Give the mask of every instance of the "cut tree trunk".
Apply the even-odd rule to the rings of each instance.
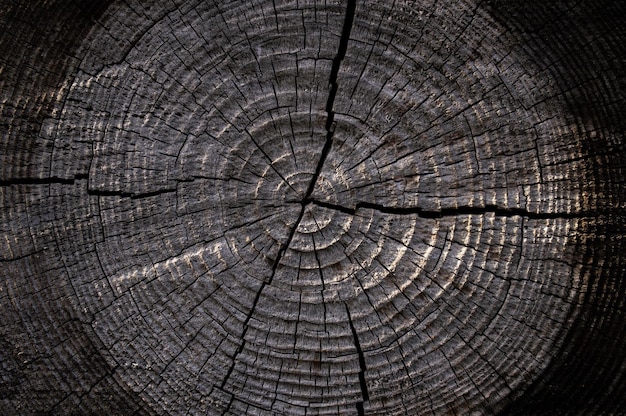
[[[402,1],[140,1],[34,1],[29,4],[1,0],[0,137],[0,413],[5,414],[499,414],[626,414],[626,195],[623,176],[626,162],[625,6],[616,1],[555,2],[450,0]]]

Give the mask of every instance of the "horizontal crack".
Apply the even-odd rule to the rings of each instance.
[[[82,174],[78,175],[75,175],[74,178],[61,178],[57,177],[37,178],[17,178],[4,180],[0,180],[0,185],[5,187],[9,186],[24,185],[38,185],[59,184],[70,185],[74,184],[76,180],[87,179],[89,175]]]
[[[416,215],[423,218],[435,218],[452,217],[462,215],[477,215],[491,213],[501,217],[510,217],[519,216],[534,219],[570,219],[594,217],[605,214],[607,215],[611,212],[586,211],[576,212],[557,212],[549,213],[528,211],[522,208],[507,208],[494,205],[476,206],[464,206],[453,208],[444,208],[440,210],[428,210],[418,207],[391,207],[373,203],[365,202],[359,202],[352,208],[316,200],[310,199],[306,202],[325,208],[345,213],[351,215],[355,215],[359,209],[370,209],[385,213],[397,215]]]
[[[141,193],[137,193],[118,191],[92,190],[87,190],[87,195],[98,196],[116,196],[124,198],[137,199],[146,198],[163,194],[169,193],[173,193],[178,190],[174,188],[170,189],[165,189],[149,192]]]
[[[24,185],[50,185],[54,184],[67,185],[74,185],[77,180],[84,180],[89,179],[89,175],[85,174],[79,174],[71,178],[47,177],[49,178],[17,178],[6,180],[0,180],[0,187],[6,187]],[[137,193],[133,192],[87,189],[87,194],[93,196],[115,196],[123,198],[138,199],[145,198],[167,193],[173,193],[177,191],[176,187],[163,189],[154,191]]]

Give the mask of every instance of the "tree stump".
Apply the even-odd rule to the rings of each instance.
[[[626,413],[625,295],[626,245],[624,173],[626,150],[623,5],[609,1],[558,2],[498,1],[198,1],[99,1],[89,6],[77,1],[36,1],[29,5],[1,0],[1,65],[0,271],[0,409],[2,414],[514,414]]]

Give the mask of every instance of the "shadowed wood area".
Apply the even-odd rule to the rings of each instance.
[[[0,1],[0,414],[233,415],[465,415],[549,415],[626,414],[626,117],[626,6],[617,1],[426,0],[422,1],[302,0],[205,1],[199,0],[125,1]]]

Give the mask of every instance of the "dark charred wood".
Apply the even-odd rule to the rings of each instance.
[[[327,1],[32,1],[0,0],[0,414],[236,414],[458,414],[545,415],[626,414],[626,198],[624,169],[626,165],[626,51],[625,6],[617,1]]]

